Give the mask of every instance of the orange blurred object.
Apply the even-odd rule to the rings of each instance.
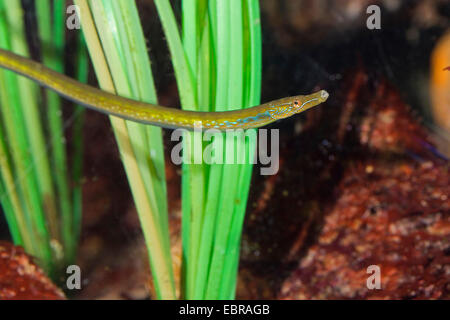
[[[431,59],[431,73],[430,92],[432,104],[432,110],[435,121],[439,126],[448,131],[450,131],[450,31],[447,31],[442,38],[441,38],[433,51]]]

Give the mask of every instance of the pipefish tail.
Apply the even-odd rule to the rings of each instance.
[[[197,128],[225,130],[232,129],[243,129],[258,128],[273,122],[305,111],[327,100],[329,95],[324,89],[310,95],[302,95],[280,99],[247,109],[219,112],[204,112],[188,111],[155,105],[121,97],[84,84],[52,70],[38,63],[0,48],[0,67],[7,69],[29,78],[54,91],[60,95],[76,103],[97,111],[125,119],[166,128],[180,128],[193,129]]]

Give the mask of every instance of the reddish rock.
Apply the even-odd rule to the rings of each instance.
[[[17,247],[7,242],[0,242],[0,300],[60,300],[65,299],[63,292],[52,283],[43,272],[24,251],[21,247]]]
[[[393,163],[380,160],[375,160],[357,164],[348,168],[338,188],[339,192],[336,203],[327,215],[317,243],[310,248],[296,270],[284,281],[281,292],[281,297],[287,299],[325,299],[360,298],[405,299],[411,298],[422,299],[439,299],[450,298],[450,200],[448,196],[450,192],[448,167],[439,165],[432,162],[414,163],[400,160]],[[371,265],[378,265],[381,269],[381,290],[368,290],[366,284],[368,276],[367,267]]]
[[[429,133],[411,113],[396,91],[384,81],[369,79],[362,70],[350,76],[334,101],[309,113],[301,131],[293,134],[288,132],[282,138],[280,170],[277,176],[267,178],[255,177],[257,187],[251,202],[253,206],[247,217],[244,235],[238,298],[325,299],[368,298],[417,299],[450,299],[450,175],[448,161],[433,145]],[[367,290],[367,268],[370,264],[381,267],[381,290]]]
[[[358,119],[355,132],[357,140],[356,144],[362,151],[346,159],[340,182],[335,188],[335,199],[328,204],[322,229],[315,244],[308,249],[306,255],[292,274],[283,282],[280,297],[286,299],[341,299],[345,298],[398,299],[450,299],[450,175],[448,162],[433,146],[426,131],[413,117],[394,89],[381,82],[366,109]],[[366,283],[368,277],[367,268],[370,264],[381,267],[381,290],[368,290]],[[364,93],[359,94],[359,102]]]

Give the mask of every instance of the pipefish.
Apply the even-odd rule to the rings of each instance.
[[[0,49],[0,67],[7,69],[31,79],[52,90],[64,97],[76,103],[105,114],[119,117],[125,119],[166,128],[178,128],[193,129],[197,128],[225,130],[232,129],[243,129],[258,128],[273,122],[305,111],[327,100],[329,95],[324,89],[310,95],[300,95],[277,100],[246,109],[218,112],[202,112],[181,110],[142,102],[118,96],[95,88],[79,82],[64,75],[56,72],[34,61],[5,50]]]

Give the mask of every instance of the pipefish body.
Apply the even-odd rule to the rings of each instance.
[[[301,95],[280,99],[250,108],[232,111],[216,112],[204,112],[188,111],[151,104],[121,97],[95,88],[79,82],[64,75],[56,72],[38,63],[0,48],[0,67],[7,69],[29,78],[54,91],[60,95],[76,103],[105,114],[112,115],[125,119],[166,128],[178,128],[193,129],[197,128],[225,130],[232,129],[244,129],[257,128],[307,110],[327,100],[329,95],[324,89],[310,95]]]

